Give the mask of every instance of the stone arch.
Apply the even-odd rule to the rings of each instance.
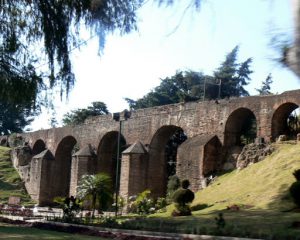
[[[46,149],[45,143],[42,139],[38,139],[34,144],[32,150],[32,155],[34,156],[40,153]]]
[[[272,140],[275,141],[278,136],[284,134],[289,134],[288,131],[288,127],[287,120],[289,116],[293,111],[299,107],[297,104],[291,102],[287,102],[285,103],[280,105],[274,112],[273,117],[272,115],[271,128]]]
[[[112,131],[107,133],[102,137],[97,150],[97,164],[96,171],[97,173],[101,172],[105,172],[106,173],[112,178],[113,186],[115,186],[116,172],[117,154],[118,138],[118,134],[120,134],[116,131]],[[123,135],[121,133],[120,142],[120,158],[121,156],[121,152],[125,150],[126,148],[126,141]],[[120,172],[120,167],[119,170]]]
[[[0,146],[7,146],[7,140],[8,139],[5,138],[1,139]]]
[[[168,177],[168,163],[166,157],[166,147],[172,136],[178,132],[184,133],[183,129],[177,126],[171,125],[166,125],[158,129],[154,135],[149,146],[149,161],[147,177],[147,183],[148,187],[151,191],[154,197],[162,196],[166,194]],[[175,157],[175,167],[176,165],[177,149],[176,148]]]
[[[255,115],[250,109],[246,108],[239,108],[235,110],[229,115],[229,116],[226,122],[224,134],[224,146],[228,147],[233,146],[240,145],[242,144],[241,140],[241,136],[246,132],[248,131],[251,126],[251,121],[253,121],[254,126],[254,130],[253,136],[251,136],[252,141],[256,138],[257,132],[257,126],[256,124],[257,120]]]
[[[71,169],[72,157],[72,153],[73,149],[77,142],[77,140],[72,136],[65,136],[60,142],[57,147],[55,154],[55,158],[52,170],[51,177],[51,181],[52,197],[60,196],[65,197],[69,196],[70,183]]]

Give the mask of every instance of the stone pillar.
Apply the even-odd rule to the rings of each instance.
[[[145,147],[141,142],[137,141],[122,153],[121,169],[120,184],[120,195],[127,200],[130,196],[138,194],[146,189],[146,183],[147,175],[146,177],[148,162],[148,153]]]
[[[50,195],[49,195],[51,188],[50,190],[49,182],[50,176],[49,176],[51,165],[54,160],[54,155],[47,149],[45,150],[39,154],[33,157],[30,164],[30,178],[29,182],[25,182],[25,185],[28,192],[32,198],[33,200],[37,201],[38,205],[43,206],[53,202],[53,199],[50,199]]]
[[[69,195],[72,196],[76,196],[77,192],[76,189],[78,185],[78,183],[83,175],[90,174],[94,174],[95,172],[96,155],[90,144],[88,145],[77,152],[72,156],[71,174],[70,181],[70,190]]]

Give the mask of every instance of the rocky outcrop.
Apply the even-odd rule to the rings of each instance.
[[[28,146],[21,146],[19,147],[15,147],[11,152],[11,156],[14,167],[17,168],[21,166],[25,166],[29,164],[32,157],[32,152],[30,147]]]
[[[246,167],[251,164],[258,162],[262,160],[267,156],[271,154],[275,149],[272,145],[268,144],[260,143],[262,144],[251,143],[253,144],[249,144],[244,147],[237,160],[236,168],[238,169],[242,169]]]
[[[228,170],[232,170],[236,168],[238,158],[239,158],[240,153],[241,153],[243,148],[240,146],[234,146],[230,148],[229,148],[225,154],[224,159],[226,159],[223,165],[223,170],[228,171]]]

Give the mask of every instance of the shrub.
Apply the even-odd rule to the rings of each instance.
[[[155,205],[155,210],[158,212],[166,212],[167,201],[166,198],[161,197],[157,199]]]
[[[190,184],[188,180],[183,180],[181,184],[182,187],[175,191],[173,195],[173,201],[175,204],[176,210],[173,211],[172,215],[175,216],[184,216],[191,215],[191,210],[189,205],[188,204],[192,202],[194,199],[194,193],[189,189],[188,188]]]
[[[119,225],[119,224],[116,219],[116,218],[108,216],[104,216],[101,218],[100,225],[103,227],[113,228],[117,228]]]
[[[135,200],[130,204],[130,212],[137,213],[141,215],[152,213],[155,211],[153,199],[149,197],[149,196],[151,192],[150,190],[145,190],[137,196]]]
[[[299,207],[300,207],[300,169],[298,169],[294,171],[293,174],[296,179],[296,182],[295,182],[290,186],[289,191],[292,197],[295,204]]]
[[[225,218],[224,220],[223,215],[224,214],[220,213],[219,212],[218,217],[215,218],[216,224],[218,229],[220,229],[224,228],[226,223],[225,222]]]
[[[173,175],[169,177],[167,185],[167,202],[170,203],[172,202],[172,198],[173,194],[180,186],[180,180],[177,175]]]
[[[291,195],[293,199],[295,204],[299,207],[300,207],[300,181],[295,181],[297,182],[294,182],[291,186],[289,190]]]
[[[72,196],[70,197],[63,198],[61,197],[56,197],[54,200],[54,202],[59,204],[61,207],[63,211],[63,216],[62,220],[65,222],[76,222],[76,214],[80,211],[80,207],[79,200]]]
[[[298,169],[294,171],[293,174],[296,179],[296,181],[300,181],[300,169]]]

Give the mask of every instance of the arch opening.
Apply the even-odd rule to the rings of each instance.
[[[180,145],[187,139],[187,136],[181,128],[176,126],[171,125],[161,127],[155,134],[150,144],[149,149],[149,164],[147,180],[147,184],[150,189],[154,197],[163,196],[166,194],[168,178],[172,175],[176,174],[177,150]]]
[[[250,110],[246,108],[240,108],[231,113],[227,120],[225,127],[224,140],[224,145],[228,147],[235,146],[243,146],[247,144],[252,143],[254,142],[257,135],[257,125],[256,118],[253,112]]]
[[[46,147],[44,141],[40,139],[38,139],[33,146],[32,151],[32,155],[34,156],[40,153],[46,149]]]
[[[118,133],[117,131],[113,131],[104,135],[99,144],[97,152],[97,164],[96,171],[97,173],[101,172],[105,172],[106,173],[111,177],[114,188],[115,186],[116,175],[117,159],[118,137]],[[127,146],[125,138],[124,138],[121,133],[120,144],[120,153],[125,150]],[[117,174],[120,174],[120,169],[119,167],[119,173]]]
[[[72,136],[68,136],[64,138],[63,138],[60,143],[59,143],[55,154],[55,158],[54,165],[52,169],[51,180],[52,196],[54,197],[58,196],[65,197],[69,196],[70,185],[71,169],[72,159],[72,155],[73,149],[77,142],[75,138]]]
[[[296,139],[297,134],[300,132],[299,110],[299,105],[289,102],[281,105],[276,109],[273,115],[272,120],[272,125],[271,129],[272,135],[272,141],[274,141],[281,135],[285,135],[290,139]]]
[[[8,139],[5,138],[1,139],[0,146],[7,146],[7,140]]]

